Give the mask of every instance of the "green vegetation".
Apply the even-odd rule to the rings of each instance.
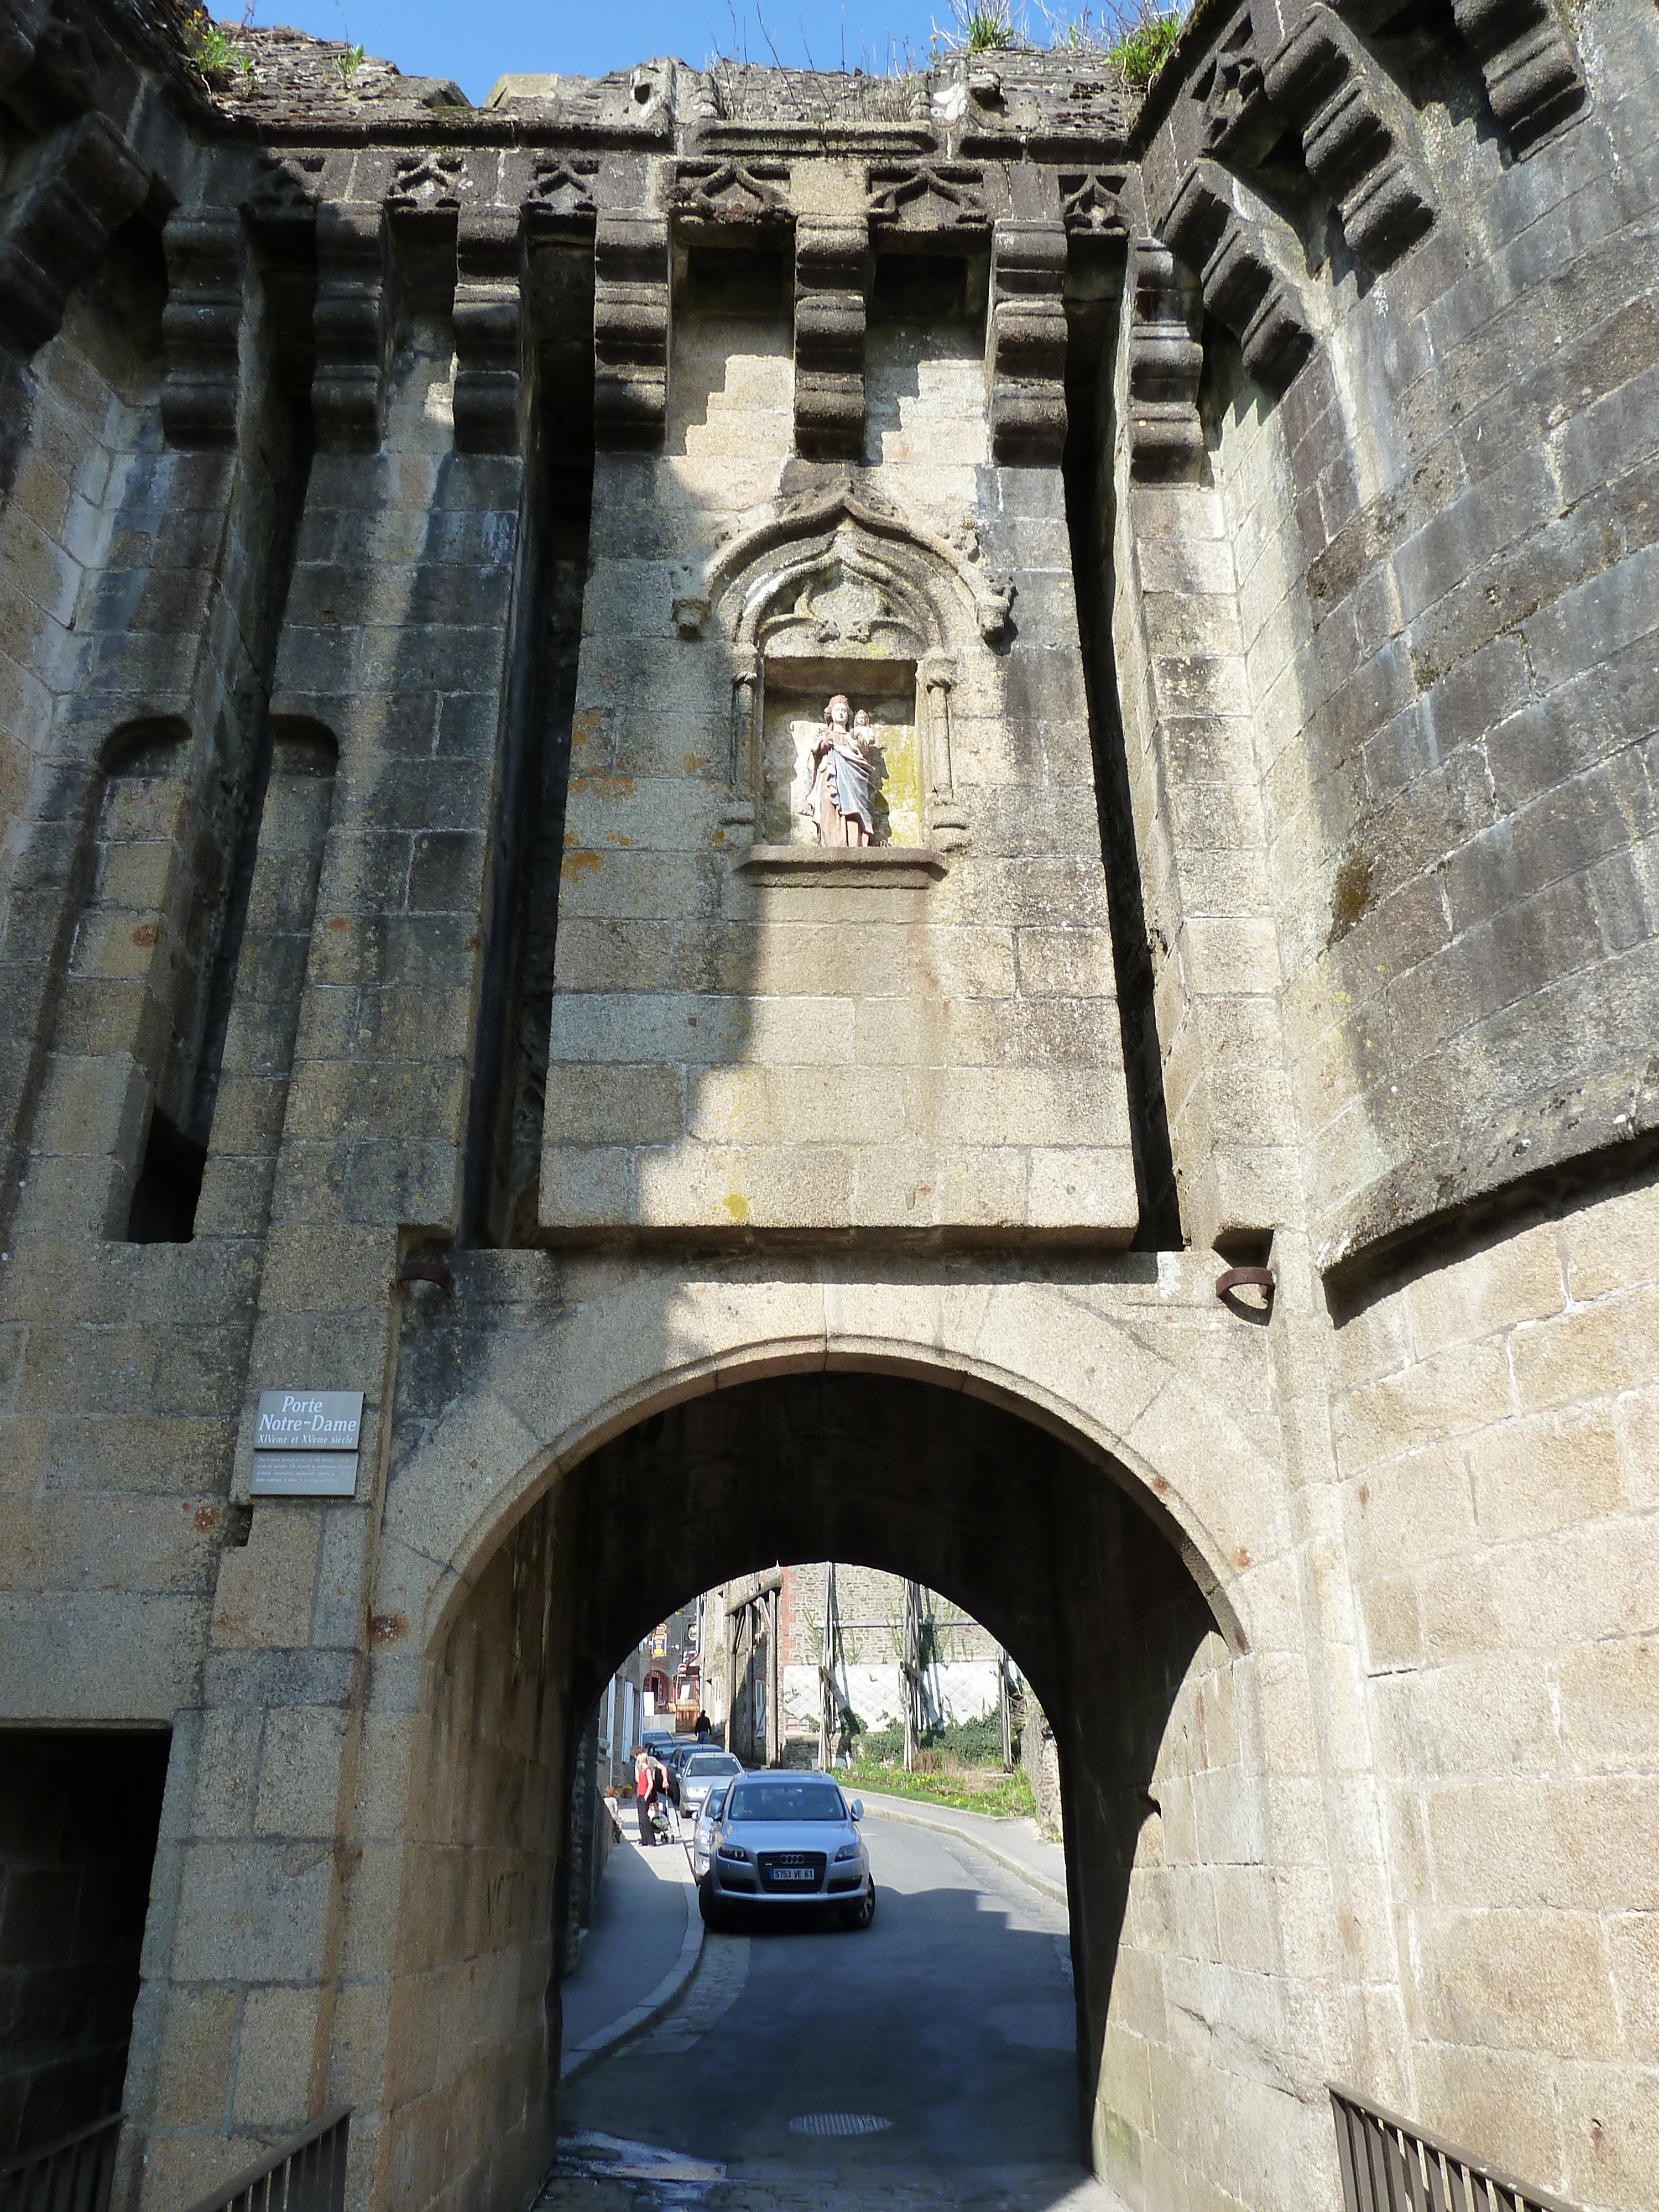
[[[972,52],[1002,51],[1023,43],[1012,14],[1012,0],[951,0],[948,25],[941,27],[935,20],[933,27],[933,40],[948,51]]]
[[[1142,0],[1136,16],[1107,49],[1107,59],[1131,82],[1143,87],[1150,82],[1178,40],[1182,26],[1182,9],[1162,9],[1154,0]]]
[[[1103,0],[1098,12],[1092,0],[1071,0],[1071,4],[1054,8],[1039,0],[1048,25],[1050,46],[1078,53],[1098,55],[1136,86],[1148,83],[1178,40],[1189,6],[1182,0]]]
[[[860,1789],[925,1801],[994,1816],[1035,1815],[1036,1807],[1030,1784],[1018,1768],[1011,1776],[998,1770],[948,1768],[906,1773],[900,1765],[867,1765],[856,1759],[850,1766],[837,1769],[837,1778],[851,1795]]]
[[[343,53],[335,57],[335,65],[340,76],[343,88],[349,89],[353,80],[365,58],[365,47],[362,43],[350,45]]]
[[[902,1766],[902,1731],[896,1725],[878,1731],[855,1730],[850,1747],[850,1765],[836,1768],[843,1786],[907,1796],[994,1815],[1034,1814],[1036,1808],[1029,1781],[1018,1766],[1012,1775],[1002,1771],[1000,1724],[995,1714],[974,1721],[948,1724],[927,1732],[918,1746],[916,1771],[906,1773]]]
[[[236,42],[223,25],[215,21],[204,9],[198,9],[189,19],[189,29],[191,40],[191,57],[205,76],[232,70],[240,64]]]

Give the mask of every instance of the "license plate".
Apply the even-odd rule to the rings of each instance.
[[[781,1868],[771,1870],[770,1879],[775,1883],[794,1882],[811,1883],[815,1880],[813,1869],[807,1868]]]

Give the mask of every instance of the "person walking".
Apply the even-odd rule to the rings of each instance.
[[[642,1745],[635,1748],[635,1800],[640,1844],[643,1847],[652,1847],[655,1840],[653,1816],[653,1804],[656,1790],[655,1770],[648,1752]]]
[[[695,1723],[696,1740],[700,1744],[708,1744],[711,1734],[711,1723],[706,1711],[699,1711]]]

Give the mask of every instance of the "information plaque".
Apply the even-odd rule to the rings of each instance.
[[[272,1390],[261,1392],[251,1490],[252,1496],[351,1497],[356,1492],[363,1398],[362,1392]]]

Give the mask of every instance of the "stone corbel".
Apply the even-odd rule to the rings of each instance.
[[[802,214],[797,221],[795,234],[794,370],[794,437],[798,453],[811,458],[862,458],[866,424],[865,349],[870,251],[868,221],[860,216]]]
[[[924,729],[929,781],[928,826],[933,846],[944,852],[964,850],[969,842],[969,819],[955,793],[951,746],[951,696],[958,674],[955,657],[943,653],[930,653],[923,659],[920,671],[925,719]]]
[[[1309,172],[1335,201],[1346,235],[1355,255],[1375,271],[1388,268],[1431,228],[1436,216],[1431,187],[1417,149],[1414,118],[1403,94],[1328,6],[1316,3],[1297,24],[1267,65],[1265,85],[1271,100],[1298,120]]]
[[[1583,108],[1588,89],[1571,40],[1552,0],[1453,0],[1453,17],[1482,69],[1493,112],[1516,152],[1523,152]]]
[[[739,647],[735,650],[732,682],[731,748],[728,799],[721,814],[724,827],[752,828],[755,819],[757,716],[760,702],[761,672],[759,656],[750,648]]]
[[[1300,250],[1290,228],[1214,161],[1200,161],[1189,170],[1162,226],[1163,238],[1190,267],[1199,270],[1206,307],[1240,339],[1246,370],[1264,387],[1277,393],[1286,388],[1310,356],[1316,343],[1304,289],[1293,270]]]
[[[392,317],[386,222],[380,203],[323,204],[317,216],[317,287],[313,318],[316,355],[312,391],[313,421],[318,445],[323,449],[372,452],[379,448],[382,429]]]
[[[96,269],[117,227],[142,204],[149,189],[150,173],[104,116],[94,112],[58,131],[15,165],[21,180],[0,206],[0,326],[12,351],[26,360],[57,334],[70,295]]]
[[[1142,236],[1133,245],[1127,368],[1131,475],[1140,483],[1197,481],[1206,444],[1196,402],[1202,368],[1202,298],[1198,282],[1158,239]]]
[[[1067,255],[1066,233],[1063,222],[1000,219],[994,228],[987,358],[989,411],[993,454],[998,462],[1059,462],[1068,427],[1064,378],[1068,331],[1063,297]]]
[[[239,346],[245,270],[245,242],[241,220],[234,211],[210,210],[172,215],[162,234],[169,289],[161,321],[168,365],[160,406],[167,444],[184,448],[228,446],[236,435],[240,366]]]
[[[659,446],[665,433],[669,367],[670,288],[669,229],[665,218],[637,213],[601,213],[596,224],[594,327],[595,365],[594,409],[596,441],[602,448]]]
[[[457,227],[457,276],[453,313],[457,361],[453,405],[454,438],[458,452],[515,453],[520,446],[520,344],[522,258],[519,212],[494,207],[462,212]]]

